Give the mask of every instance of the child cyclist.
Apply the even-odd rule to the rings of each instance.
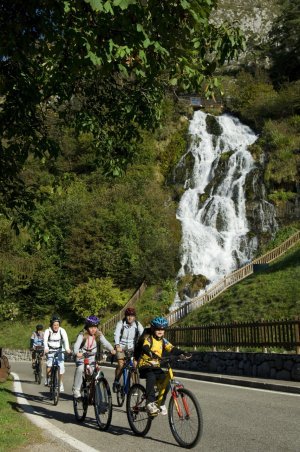
[[[74,345],[73,350],[76,357],[76,367],[73,385],[73,394],[75,398],[80,398],[81,394],[80,390],[81,386],[84,367],[84,352],[88,353],[89,362],[91,367],[94,368],[96,361],[100,359],[100,343],[114,355],[116,352],[111,344],[106,339],[98,328],[100,321],[96,316],[92,315],[85,319],[84,331],[80,332]]]
[[[34,370],[35,366],[35,361],[37,350],[44,346],[44,328],[42,324],[38,324],[36,325],[36,329],[32,334],[30,340],[30,349],[32,352],[32,367]]]
[[[165,373],[160,366],[160,359],[162,356],[164,351],[169,352],[175,355],[183,355],[185,352],[173,346],[168,340],[164,338],[164,334],[165,330],[168,326],[168,321],[163,317],[158,316],[151,320],[149,330],[143,334],[141,356],[138,365],[140,378],[146,378],[146,407],[149,414],[153,415],[159,412],[165,416],[167,413],[167,409],[165,405],[167,390],[166,390],[163,402],[159,409],[155,403],[155,383],[165,377]]]

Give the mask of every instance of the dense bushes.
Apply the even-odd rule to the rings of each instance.
[[[172,194],[164,182],[170,167],[184,150],[184,129],[187,125],[179,120],[181,113],[168,99],[163,110],[169,130],[162,128],[152,134],[147,131],[143,131],[143,142],[139,143],[139,159],[127,169],[127,173],[117,178],[106,177],[102,168],[95,165],[95,153],[90,135],[75,136],[71,129],[60,131],[56,129],[51,130],[52,135],[63,143],[64,153],[56,160],[50,159],[39,165],[33,158],[25,168],[23,177],[33,181],[38,180],[47,194],[47,198],[35,211],[34,224],[39,226],[29,231],[21,230],[21,236],[16,237],[10,229],[9,222],[3,220],[0,224],[0,256],[2,263],[0,277],[0,314],[7,319],[23,316],[42,318],[52,311],[67,313],[75,320],[83,317],[92,310],[104,316],[118,309],[128,298],[123,291],[136,288],[145,276],[149,284],[159,284],[170,278],[175,278],[178,266],[178,253],[180,237],[180,226],[175,217],[176,206],[172,200]],[[20,260],[28,271],[20,271]],[[49,186],[53,186],[56,180],[56,189],[47,192]]]

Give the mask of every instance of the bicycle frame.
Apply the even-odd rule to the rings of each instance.
[[[133,361],[133,357],[132,356],[130,357],[128,356],[125,364],[122,371],[123,375],[124,387],[124,393],[127,395],[129,391],[130,387],[130,383],[131,375],[132,371],[134,371]]]
[[[84,368],[83,375],[85,379],[88,392],[88,401],[89,405],[93,405],[94,403],[95,389],[95,385],[98,380],[102,377],[104,376],[102,371],[100,367],[97,363],[97,362],[91,364],[88,357],[93,356],[88,353],[84,353]],[[87,366],[92,366],[93,368],[93,372],[91,373],[87,371]]]

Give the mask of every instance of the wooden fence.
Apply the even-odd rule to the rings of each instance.
[[[191,347],[204,346],[213,348],[215,350],[218,348],[234,348],[238,351],[238,347],[256,348],[281,347],[287,350],[295,349],[297,354],[300,354],[300,318],[293,320],[263,321],[257,322],[246,322],[227,324],[219,324],[185,327],[177,327],[169,328],[166,332],[166,337],[173,345]]]
[[[185,317],[189,313],[215,298],[228,288],[247,277],[253,273],[253,265],[264,264],[271,262],[285,253],[290,248],[296,244],[300,239],[300,231],[297,232],[279,246],[260,257],[255,259],[250,263],[228,275],[224,276],[224,278],[202,294],[194,298],[188,303],[187,303],[166,315],[170,326]]]
[[[101,325],[101,329],[104,334],[106,334],[106,332],[115,328],[118,321],[124,318],[125,312],[125,310],[129,307],[133,307],[136,303],[141,297],[145,290],[147,285],[146,284],[145,279],[134,293],[132,296],[122,309],[115,315],[103,324]]]

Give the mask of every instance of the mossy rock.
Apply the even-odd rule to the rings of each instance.
[[[187,274],[180,278],[180,279],[177,285],[177,288],[179,296],[182,301],[184,300],[186,296],[190,298],[192,298],[196,296],[199,291],[205,288],[210,281],[203,275],[197,275]]]
[[[220,162],[223,163],[227,163],[232,155],[234,154],[234,151],[225,151],[227,152],[222,152],[222,154],[220,156]]]
[[[222,134],[223,130],[222,126],[219,123],[215,117],[211,115],[207,115],[206,120],[206,129],[208,133],[215,136],[219,136]]]
[[[192,174],[193,168],[195,163],[195,159],[192,153],[188,152],[184,158],[176,167],[174,171],[174,178],[173,180],[175,184],[182,185],[182,186],[185,184],[186,180],[190,178]]]

